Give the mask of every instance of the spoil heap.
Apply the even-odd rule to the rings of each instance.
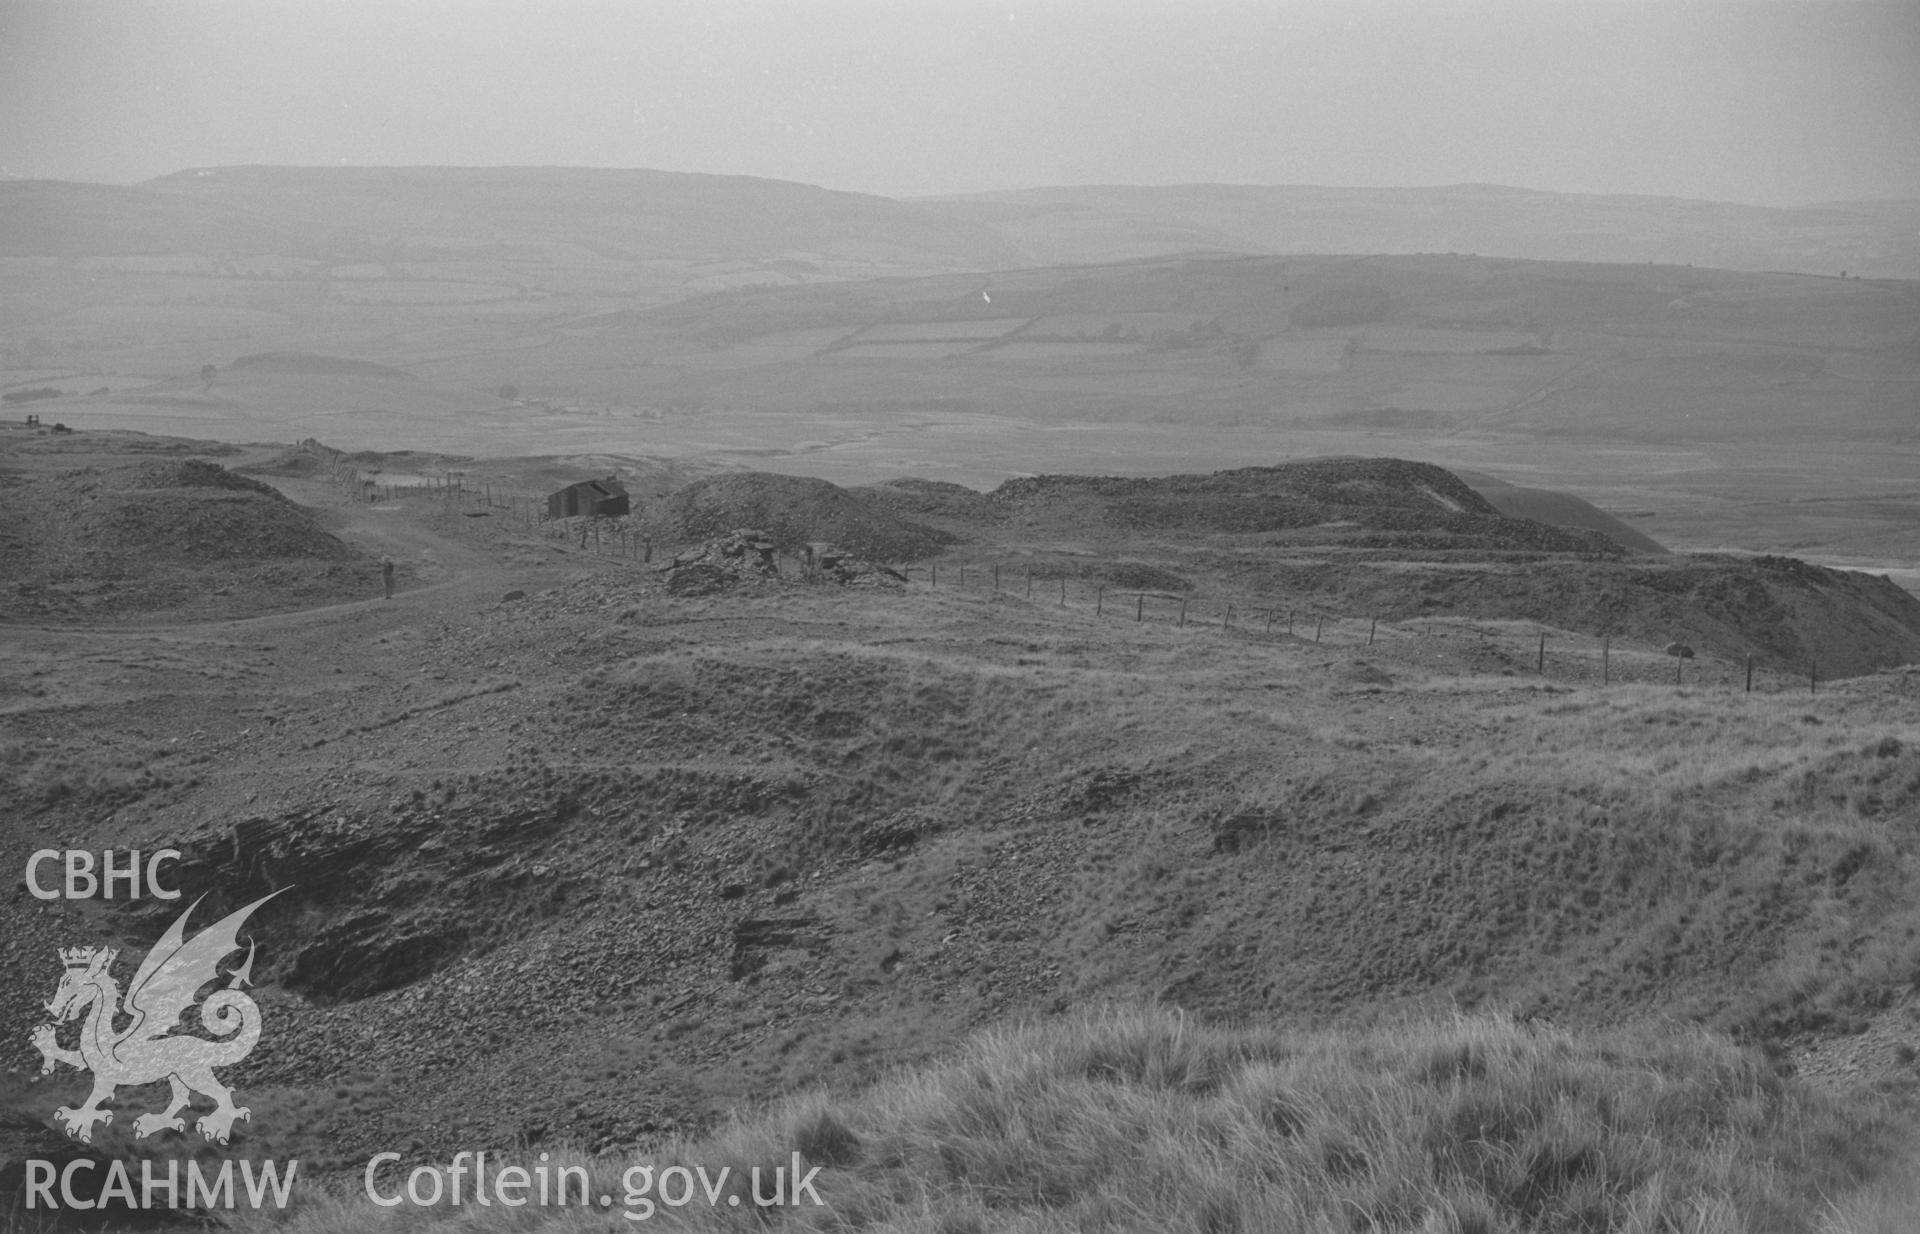
[[[684,596],[713,594],[730,588],[745,580],[779,578],[778,550],[774,541],[766,532],[754,529],[736,529],[726,535],[708,541],[698,549],[678,555],[660,570],[667,575],[667,588],[670,594]]]

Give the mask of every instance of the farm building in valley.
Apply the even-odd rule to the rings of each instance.
[[[549,495],[547,505],[548,517],[553,518],[584,516],[607,517],[625,515],[631,511],[628,492],[613,476],[602,479],[580,481]]]

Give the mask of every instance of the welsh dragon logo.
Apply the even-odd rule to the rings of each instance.
[[[217,1108],[199,1117],[197,1125],[204,1138],[226,1145],[234,1120],[251,1117],[249,1108],[234,1106],[231,1090],[217,1080],[212,1069],[240,1062],[255,1046],[262,1030],[259,1006],[238,987],[250,983],[254,951],[250,941],[246,960],[227,982],[198,1005],[199,1022],[219,1041],[171,1033],[203,985],[217,979],[217,964],[237,949],[240,926],[270,895],[247,905],[186,940],[185,925],[198,899],[173,922],[136,971],[122,1007],[120,986],[110,972],[118,950],[86,947],[59,950],[65,973],[47,1009],[53,1019],[34,1030],[31,1041],[43,1056],[43,1076],[61,1063],[94,1073],[91,1097],[81,1107],[62,1107],[54,1114],[69,1136],[91,1143],[95,1124],[111,1124],[113,1112],[102,1107],[120,1084],[141,1085],[168,1080],[172,1098],[164,1112],[143,1114],[134,1121],[135,1136],[144,1137],[163,1130],[185,1131],[180,1113],[196,1091],[214,1099]],[[63,1049],[56,1042],[56,1026],[85,1013],[78,1050]],[[114,1026],[124,1015],[132,1019],[123,1029]]]

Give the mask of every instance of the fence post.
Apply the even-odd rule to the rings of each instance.
[[[1000,566],[996,563],[993,567],[993,587],[996,592],[1000,589]]]
[[[1230,602],[1226,606],[1225,615],[1223,619],[1223,628],[1227,629],[1231,629],[1232,606]]]
[[[1183,598],[1181,602],[1181,606],[1178,621],[1179,625],[1184,626],[1186,617],[1187,605],[1187,601]]]
[[[1537,665],[1537,672],[1544,676],[1544,655],[1546,639],[1546,634],[1542,631],[1539,635],[1539,643]]]
[[[1025,598],[1032,599],[1032,575],[1031,566],[1026,567],[1026,583]]]
[[[1677,655],[1674,657],[1676,666],[1676,686],[1682,685],[1682,670],[1684,661],[1683,657]]]
[[[1377,628],[1377,615],[1370,620],[1369,635],[1367,645],[1372,646],[1375,640],[1375,636]]]
[[[964,565],[959,566],[959,576],[958,585],[963,588],[966,586],[966,569]]]
[[[1610,684],[1610,635],[1605,635],[1603,639],[1603,685]]]
[[[1753,658],[1752,653],[1748,653],[1745,658],[1745,693],[1751,694],[1752,690],[1753,664]]]
[[[1321,636],[1324,623],[1324,616],[1316,618],[1315,643],[1321,642]]]
[[[1103,615],[1104,584],[1098,587],[1096,597],[1096,617]]]
[[[1144,593],[1137,594],[1136,615],[1136,623],[1140,622],[1143,618],[1144,597]]]
[[[1294,610],[1289,609],[1287,619],[1287,632],[1288,636],[1292,636],[1294,632]]]
[[[937,564],[930,564],[930,587],[937,587]]]
[[[1271,608],[1266,612],[1265,633],[1271,633],[1273,623],[1275,615],[1275,611]]]
[[[1060,580],[1060,591],[1059,606],[1064,607],[1066,603],[1066,582],[1063,574]]]
[[[1817,661],[1810,659],[1809,666],[1809,692],[1812,694],[1817,692]]]

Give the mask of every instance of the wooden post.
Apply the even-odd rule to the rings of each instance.
[[[1098,587],[1096,597],[1096,617],[1103,615],[1104,584]]]
[[[1316,617],[1315,643],[1321,642],[1321,637],[1324,621],[1324,617]]]
[[[993,587],[996,592],[1000,587],[1000,566],[996,563],[993,567]]]
[[[1610,635],[1605,635],[1603,639],[1603,685],[1610,683]]]
[[[1539,635],[1539,642],[1537,664],[1537,672],[1544,676],[1544,655],[1546,639],[1546,634],[1542,631]]]
[[[1230,602],[1226,606],[1225,614],[1223,621],[1223,628],[1231,629],[1232,606]]]
[[[1684,661],[1683,657],[1677,655],[1674,657],[1676,666],[1676,686],[1682,685],[1682,668]]]
[[[1745,659],[1745,693],[1752,693],[1753,666],[1753,657],[1751,653],[1748,653]]]
[[[1184,626],[1185,622],[1187,607],[1187,601],[1183,598],[1181,602],[1180,612],[1178,620],[1179,625]]]
[[[959,580],[958,585],[964,588],[966,584],[966,567],[962,564],[959,568]]]
[[[1267,612],[1265,626],[1265,633],[1271,633],[1273,623],[1276,611],[1270,608]]]
[[[1030,565],[1026,570],[1026,585],[1025,598],[1032,599],[1032,573]]]
[[[645,537],[643,540],[643,562],[650,563],[652,559],[653,547],[653,543],[650,537]]]
[[[1810,659],[1809,666],[1809,692],[1812,694],[1817,692],[1817,662]]]
[[[937,565],[930,565],[930,587],[937,587]]]
[[[1377,615],[1370,620],[1370,626],[1367,644],[1369,646],[1373,645],[1377,628]]]
[[[1060,580],[1060,591],[1059,606],[1064,607],[1066,603],[1066,583],[1063,575]]]
[[[1142,621],[1143,617],[1144,597],[1144,593],[1137,595],[1136,614],[1136,623]]]

